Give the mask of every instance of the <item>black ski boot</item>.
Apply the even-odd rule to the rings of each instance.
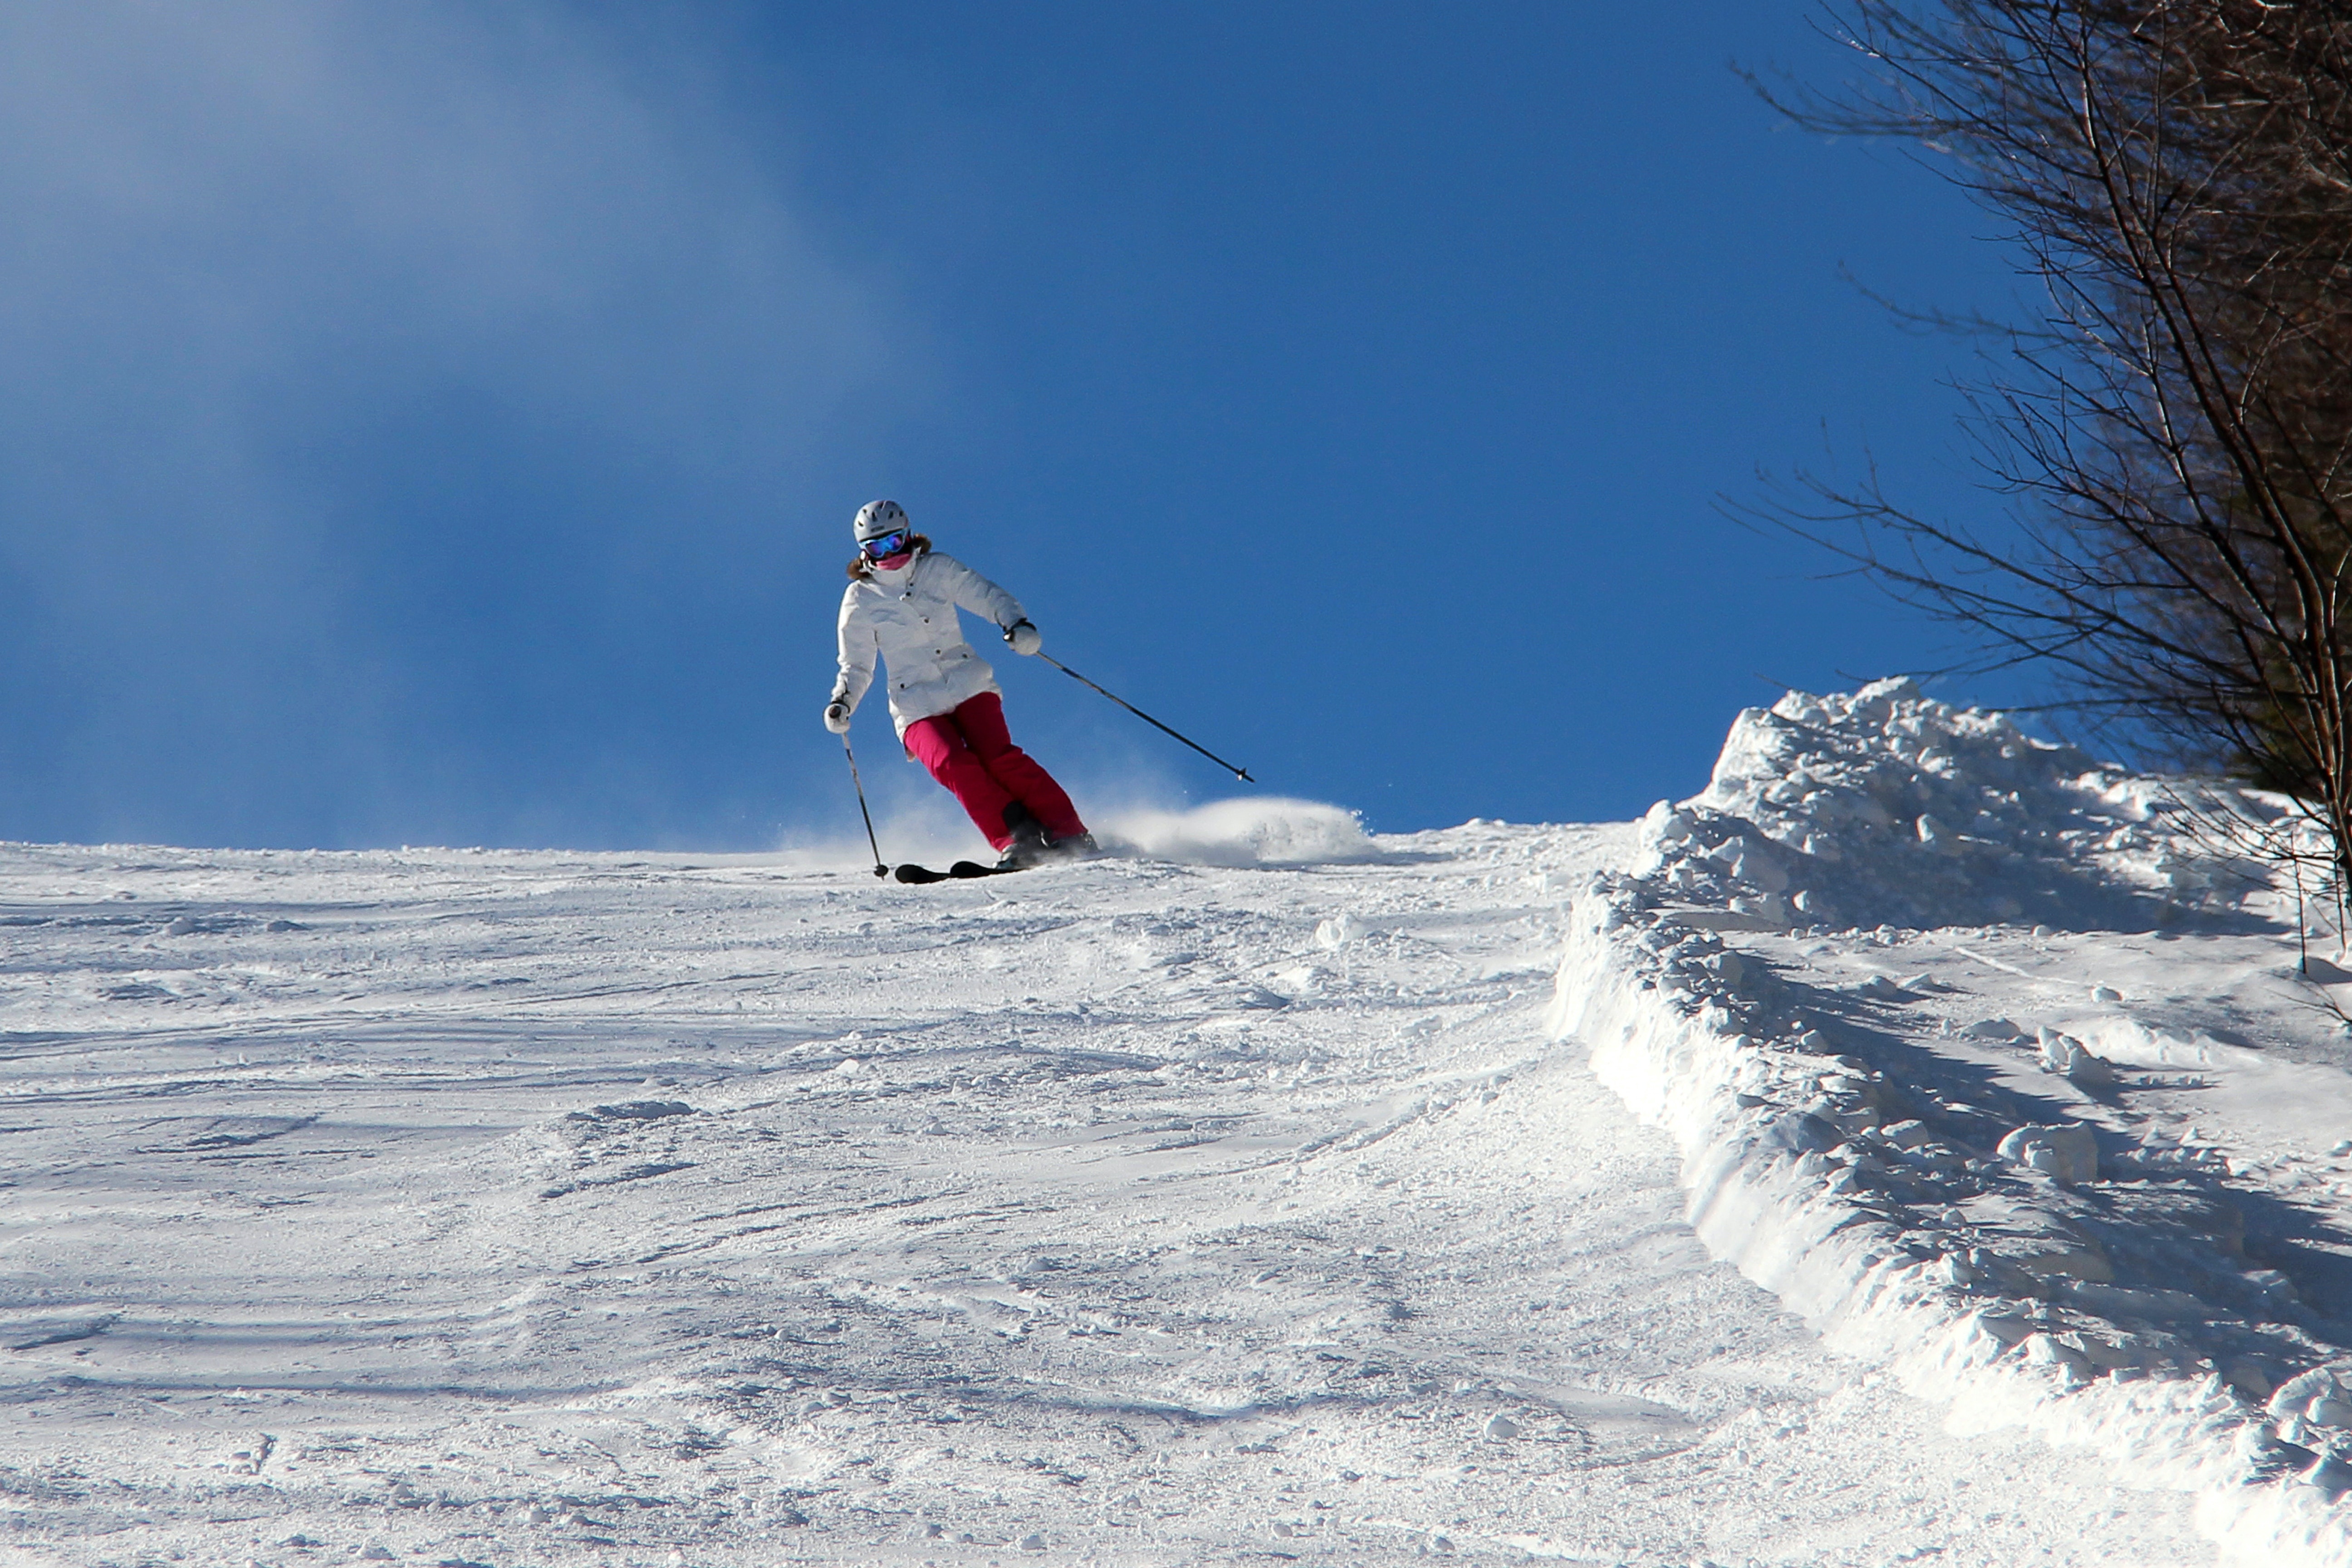
[[[1082,831],[1075,835],[1054,838],[1048,847],[1047,853],[1054,859],[1083,860],[1099,858],[1102,852],[1090,832]]]
[[[1028,869],[1050,857],[1052,842],[1045,828],[1023,803],[1015,801],[1004,807],[1003,821],[1013,840],[1003,852],[996,865],[999,871]]]

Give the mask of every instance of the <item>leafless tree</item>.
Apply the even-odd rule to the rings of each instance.
[[[1827,0],[1825,23],[1864,66],[1862,83],[1828,94],[1766,90],[1800,122],[1821,131],[1905,140],[1998,217],[2044,306],[2000,333],[1969,395],[1969,426],[1990,488],[2006,498],[2006,522],[1990,530],[1899,506],[1874,471],[1856,483],[1803,474],[1755,510],[1841,552],[1888,589],[1974,633],[1978,670],[2026,660],[2053,668],[2067,702],[2185,763],[2222,768],[2298,797],[2326,837],[2338,878],[2352,868],[2352,0]]]

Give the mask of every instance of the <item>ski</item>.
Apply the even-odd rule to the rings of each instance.
[[[915,863],[902,864],[896,868],[893,876],[901,883],[922,885],[948,879],[970,879],[1010,873],[1023,868],[984,866],[969,860],[958,860],[945,872]]]
[[[892,873],[900,883],[922,885],[950,879],[970,879],[1003,875],[1056,863],[1071,863],[1102,858],[1098,850],[1088,853],[1048,852],[1046,857],[1027,866],[986,865],[969,860],[958,860],[943,871],[916,863],[899,864]]]

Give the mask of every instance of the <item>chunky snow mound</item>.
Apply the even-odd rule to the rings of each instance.
[[[2265,1563],[2352,1563],[2352,1514],[2336,1502],[2352,1483],[2352,1359],[2308,1331],[2286,1278],[2244,1256],[2242,1216],[2180,1149],[2069,1118],[2016,1124],[1929,1070],[1933,1051],[1887,1037],[1873,1060],[1831,1032],[1816,992],[1790,982],[1756,951],[1792,927],[1825,949],[1839,929],[1978,926],[2025,919],[2131,932],[2186,921],[2243,931],[2252,919],[2212,897],[2213,887],[2253,873],[2166,823],[2189,786],[2095,768],[2080,752],[2032,739],[1999,715],[1957,710],[1895,679],[1843,697],[1797,695],[1738,717],[1706,792],[1649,813],[1631,873],[1601,878],[1575,901],[1553,1026],[1587,1042],[1597,1075],[1680,1145],[1693,1223],[1708,1247],[1818,1325],[1832,1346],[1892,1369],[1910,1390],[1948,1401],[1962,1426],[2021,1426],[2124,1463],[2136,1481],[2199,1492],[2200,1524],[2232,1552]],[[2077,1037],[2046,1028],[2029,1043],[2045,1071],[2085,1092],[2110,1092],[2116,1066]],[[2260,824],[2279,815],[2276,801],[2205,788],[2193,815]]]
[[[1773,925],[1964,925],[2012,921],[2144,930],[2181,893],[2200,892],[2231,870],[2187,855],[2137,823],[2177,806],[2207,805],[2265,821],[2279,809],[2261,797],[2231,791],[2230,800],[2186,786],[2098,768],[2082,752],[2027,736],[2003,715],[1956,709],[1924,697],[1907,679],[1879,681],[1850,695],[1789,694],[1770,710],[1748,709],[1734,722],[1707,789],[1677,809],[1661,802],[1643,822],[1645,859],[1635,868],[1668,894],[1682,894]]]

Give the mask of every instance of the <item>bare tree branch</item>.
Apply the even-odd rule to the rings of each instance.
[[[2339,879],[2352,861],[2352,5],[2336,0],[1826,0],[1819,25],[1861,66],[1861,81],[1835,95],[1757,81],[1758,89],[1797,122],[1820,132],[1897,141],[1971,195],[1994,219],[2043,304],[2034,319],[2009,325],[1906,311],[1913,324],[1970,332],[1988,346],[1963,421],[2004,524],[1991,533],[1902,509],[1871,471],[1857,484],[1801,473],[1733,510],[1810,539],[1905,602],[1957,625],[1974,643],[1974,669],[2035,664],[2055,674],[2070,707],[2178,763],[2222,767],[2294,795],[2326,834]]]

